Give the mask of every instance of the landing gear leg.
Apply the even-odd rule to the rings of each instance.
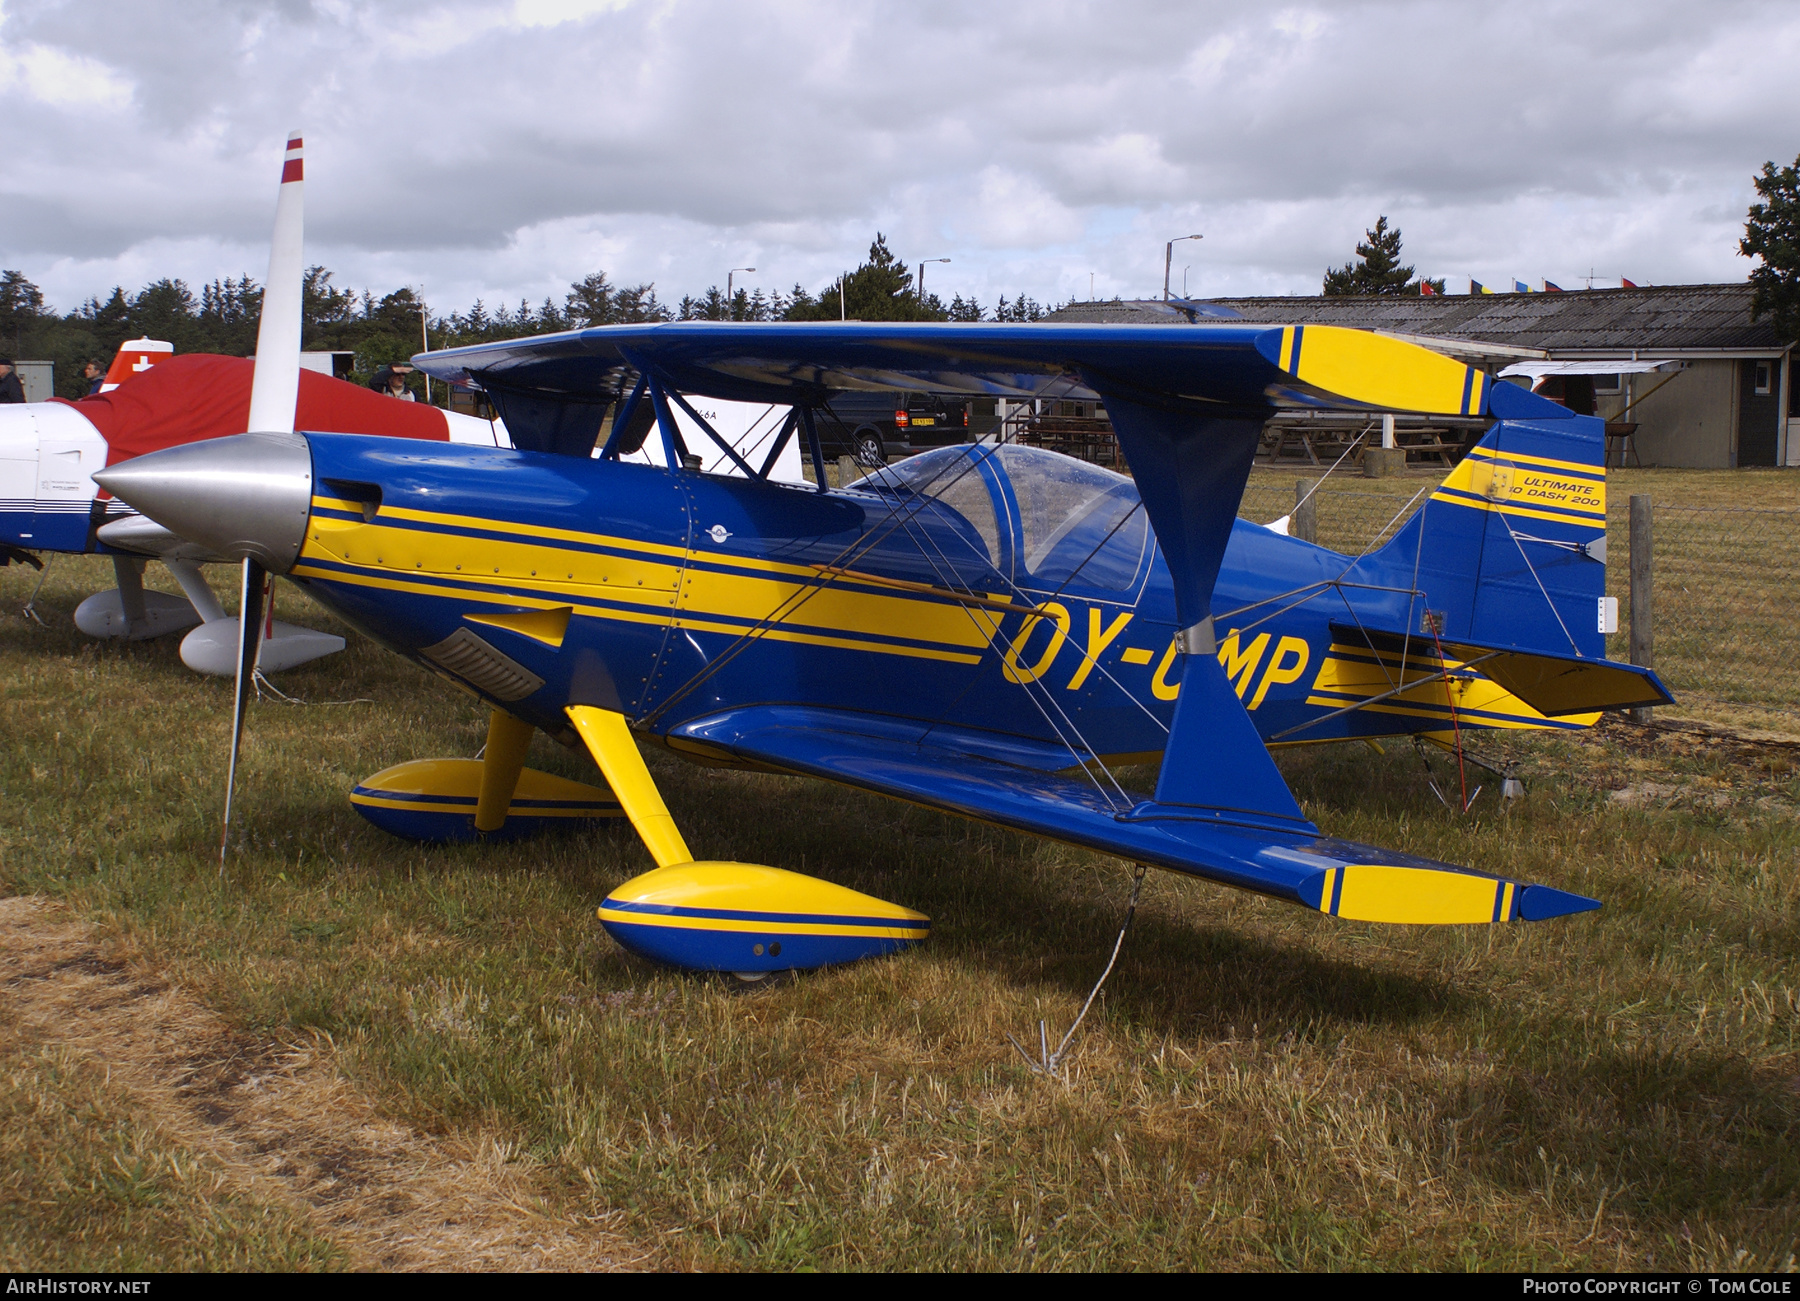
[[[148,620],[142,577],[145,561],[131,556],[115,555],[113,561],[122,610],[127,621],[127,638],[134,638]]]
[[[502,829],[517,787],[535,727],[497,709],[490,714],[488,738],[484,752],[480,789],[474,823],[477,832],[487,833]]]

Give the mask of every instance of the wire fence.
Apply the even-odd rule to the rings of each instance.
[[[1677,698],[1678,711],[1692,717],[1770,726],[1789,733],[1800,729],[1800,510],[1693,506],[1654,500],[1652,586],[1653,660],[1658,673]],[[1318,543],[1353,556],[1384,542],[1425,500],[1412,494],[1434,482],[1408,478],[1398,493],[1322,484],[1312,497]],[[1630,660],[1630,519],[1628,494],[1616,491],[1609,500],[1607,591],[1619,599],[1619,633],[1607,639],[1609,658]],[[1265,525],[1295,511],[1296,481],[1257,474],[1246,490],[1239,515]]]
[[[1704,715],[1713,707],[1783,715],[1788,729],[1800,724],[1800,510],[1746,509],[1668,504],[1653,499],[1653,556],[1651,589],[1654,661],[1660,675],[1686,710]],[[1630,526],[1628,498],[1618,493],[1608,505],[1608,591],[1620,599],[1620,635],[1609,640],[1609,655],[1627,659],[1630,610]]]
[[[1316,523],[1316,543],[1354,556],[1387,540],[1423,503],[1436,481],[1407,479],[1405,492],[1398,494],[1338,487],[1329,480],[1311,494]],[[1296,481],[1287,479],[1266,482],[1259,476],[1246,489],[1238,514],[1263,525],[1293,513],[1297,505]],[[1309,489],[1315,480],[1302,481]]]

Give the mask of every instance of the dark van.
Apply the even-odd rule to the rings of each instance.
[[[967,401],[955,401],[918,393],[841,391],[816,416],[815,423],[825,455],[831,459],[848,454],[863,466],[883,465],[887,460],[946,445],[966,442],[969,430],[969,413]]]

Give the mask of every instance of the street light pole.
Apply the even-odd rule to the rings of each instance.
[[[1169,301],[1170,279],[1172,267],[1172,251],[1173,243],[1185,240],[1195,240],[1204,239],[1203,235],[1196,234],[1176,238],[1167,242],[1165,246],[1165,273],[1163,289],[1163,301]]]
[[[422,351],[430,352],[427,329],[427,307],[423,301],[422,286],[419,292],[419,308],[421,316],[421,329]],[[426,403],[430,404],[431,400],[430,377],[429,373],[422,372],[424,382],[425,398]]]
[[[726,302],[726,319],[730,319],[730,314],[734,297],[734,276],[739,271],[751,273],[756,272],[756,267],[737,267],[728,271],[728,288]]]
[[[927,259],[919,263],[916,288],[917,296],[922,307],[924,303],[924,282],[925,266],[929,263],[950,263],[952,258],[946,257]]]

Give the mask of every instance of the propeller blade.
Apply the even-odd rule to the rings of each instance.
[[[303,139],[297,130],[287,140],[259,324],[247,428],[252,432],[293,433],[299,386],[303,285]],[[238,652],[227,786],[221,836],[220,860],[222,873],[230,846],[230,818],[247,705],[252,691],[264,635],[272,630],[272,603],[268,599],[269,572],[255,558],[243,558]]]
[[[301,352],[304,243],[303,238],[303,141],[298,130],[288,135],[259,324],[247,429],[251,432],[294,432]]]
[[[250,693],[254,687],[255,676],[263,635],[268,573],[258,561],[248,557],[243,561],[239,625],[239,644],[227,785],[221,841],[221,872],[224,867],[229,846],[230,820],[236,771],[240,754],[243,726]]]

